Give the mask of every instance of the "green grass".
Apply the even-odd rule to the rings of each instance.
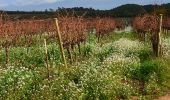
[[[5,63],[5,50],[1,48],[0,57],[0,99],[4,100],[19,99],[27,100],[32,99],[40,100],[45,99],[50,99],[65,100],[69,99],[82,100],[91,100],[98,99],[102,100],[119,99],[128,99],[134,96],[145,99],[152,99],[156,97],[166,93],[170,88],[170,76],[169,71],[170,59],[158,58],[154,58],[149,44],[146,44],[145,47],[138,50],[132,48],[131,51],[126,50],[124,51],[116,51],[122,49],[114,48],[113,44],[121,38],[129,39],[129,41],[133,41],[137,40],[137,34],[133,33],[110,33],[110,35],[102,37],[99,42],[94,34],[89,34],[87,40],[86,44],[81,44],[81,54],[76,46],[74,53],[72,51],[74,63],[69,65],[69,61],[67,51],[65,50],[66,57],[68,62],[68,68],[66,68],[62,65],[62,61],[60,56],[60,52],[57,43],[53,40],[48,40],[48,51],[49,63],[50,67],[48,71],[45,65],[45,59],[43,42],[43,38],[47,38],[44,35],[40,38],[37,36],[34,37],[34,41],[38,41],[38,43],[33,45],[28,48],[27,46],[19,46],[10,48],[10,62],[7,66]],[[146,84],[144,88],[145,94],[141,93],[139,89],[140,85],[136,82],[145,80]],[[50,77],[47,76],[50,72]],[[131,48],[131,44],[126,44],[129,45]]]

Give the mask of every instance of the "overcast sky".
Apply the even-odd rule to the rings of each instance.
[[[125,4],[139,4],[143,5],[150,4],[157,4],[170,3],[170,0],[0,0],[0,9],[3,10],[21,10],[25,11],[40,10],[45,10],[46,8],[49,9],[49,8],[56,9],[59,7],[67,7],[65,8],[74,7],[91,7],[97,9],[111,9],[118,6]]]

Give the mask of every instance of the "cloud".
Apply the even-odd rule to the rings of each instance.
[[[0,7],[4,7],[9,5],[7,2],[1,1],[0,2]]]
[[[21,6],[34,5],[47,4],[54,3],[60,1],[64,1],[62,0],[0,0],[0,7],[11,6]]]
[[[0,7],[5,7],[9,5],[4,3],[3,5],[1,2]]]
[[[16,6],[20,6],[31,5],[37,5],[47,3],[54,3],[62,0],[14,0],[12,4]]]
[[[91,7],[97,9],[111,9],[115,7],[119,6],[123,4],[131,3],[136,4],[143,4],[141,5],[150,4],[154,4],[155,2],[156,1],[161,1],[156,3],[160,4],[162,3],[166,3],[170,2],[169,0],[4,0],[0,0],[0,9],[11,10],[20,10],[29,11],[36,10],[40,10],[49,9],[47,8],[57,9],[59,7],[71,8],[72,7],[84,7],[88,8]]]

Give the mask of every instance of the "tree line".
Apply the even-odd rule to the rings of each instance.
[[[77,7],[71,8],[64,8],[64,7],[56,9],[46,9],[43,11],[9,11],[5,11],[9,16],[10,18],[17,19],[43,19],[56,17],[57,14],[67,15],[68,14],[73,14],[77,16],[81,16],[84,15],[84,17],[103,17],[133,17],[145,14],[146,13],[155,13],[159,14],[161,13],[165,15],[166,16],[170,16],[170,3],[166,4],[158,5],[146,5],[128,4],[122,5],[118,7],[108,10],[101,10],[90,8]]]

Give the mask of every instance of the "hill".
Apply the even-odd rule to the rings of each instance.
[[[10,15],[10,18],[15,18],[19,19],[32,18],[32,17],[36,19],[51,18],[52,18],[57,15],[55,14],[57,13],[64,14],[62,15],[66,14],[66,10],[68,14],[69,13],[76,13],[76,15],[81,15],[85,14],[85,17],[132,17],[144,14],[145,13],[155,13],[159,14],[161,13],[167,16],[170,16],[170,3],[166,3],[168,4],[156,5],[146,5],[128,4],[122,5],[118,7],[108,10],[98,10],[91,8],[76,7],[72,8],[59,8],[55,10],[56,9],[47,9],[43,11],[28,11],[30,12],[22,11],[6,11],[7,14]]]

